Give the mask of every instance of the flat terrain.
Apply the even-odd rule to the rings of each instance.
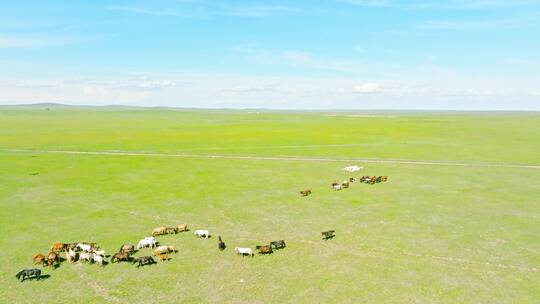
[[[387,112],[357,113],[220,111],[120,108],[32,107],[0,107],[0,292],[4,303],[477,303],[538,303],[540,288],[540,113],[439,113]],[[170,261],[138,269],[129,264],[95,265],[62,263],[56,270],[44,269],[49,279],[19,283],[14,276],[20,269],[32,267],[31,255],[39,252],[46,253],[53,242],[95,241],[111,254],[124,243],[135,243],[158,226],[171,226],[179,223],[210,230],[215,237],[204,241],[188,233],[159,237],[160,243],[178,246],[179,251]],[[350,164],[366,167],[356,175],[389,175],[389,182],[371,186],[357,183],[342,191],[330,190],[330,182],[351,176],[340,169]],[[234,246],[249,247],[284,238],[289,247],[268,256],[238,257],[233,252]],[[321,231],[335,228],[337,237],[327,242],[320,239]],[[217,234],[222,236],[228,247],[223,253],[217,250]],[[313,195],[302,199],[297,191],[312,188]],[[149,254],[147,248],[136,255]]]

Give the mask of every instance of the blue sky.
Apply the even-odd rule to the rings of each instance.
[[[211,0],[95,1],[19,1],[3,0],[0,5],[0,104],[17,104],[39,102],[56,102],[72,104],[118,104],[152,106],[308,109],[441,109],[464,110],[540,110],[540,0],[409,0],[231,1]]]

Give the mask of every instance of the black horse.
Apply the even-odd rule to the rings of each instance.
[[[141,266],[156,264],[156,261],[150,256],[145,256],[138,258],[133,261],[134,263],[138,263],[137,268]]]
[[[284,240],[277,240],[279,241],[274,241],[270,242],[270,244],[271,248],[276,249],[282,249],[286,247],[286,244]]]
[[[326,231],[322,232],[322,236],[323,240],[326,240],[331,239],[335,237],[335,230],[328,230],[330,231]]]
[[[218,242],[219,240],[218,246],[219,250],[223,251],[226,247],[225,243],[222,240],[221,236],[218,236]]]
[[[22,270],[16,274],[16,278],[22,282],[27,278],[30,279],[34,278],[38,280],[41,278],[41,270],[39,269],[24,269]]]

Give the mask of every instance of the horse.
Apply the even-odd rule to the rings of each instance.
[[[130,253],[128,254],[134,253],[135,249],[135,246],[131,244],[125,244],[120,248],[119,252],[123,252]]]
[[[68,244],[60,243],[54,243],[51,247],[50,251],[56,252],[60,252],[65,250],[66,249]]]
[[[92,258],[93,262],[94,262],[102,266],[104,266],[105,261],[104,260],[104,256],[101,255],[94,252],[93,254],[92,252]]]
[[[280,240],[276,241],[270,242],[270,246],[274,249],[281,249],[286,247],[286,244],[284,240]]]
[[[166,232],[167,228],[165,227],[157,227],[152,230],[152,236],[156,236],[166,234]]]
[[[342,181],[344,182],[340,185],[344,188],[349,188],[349,182],[347,181]]]
[[[46,264],[46,259],[44,255],[40,253],[38,253],[32,257],[33,261],[34,264],[37,265],[39,264],[44,265]]]
[[[165,253],[172,253],[177,252],[176,248],[173,246],[168,246],[162,245],[164,246],[159,246],[154,249],[154,253],[156,254]]]
[[[76,252],[72,249],[70,247],[66,253],[66,259],[71,263],[75,261],[77,257],[77,252]]]
[[[76,247],[81,250],[85,252],[90,252],[100,248],[95,244],[97,243],[77,243]]]
[[[115,254],[114,254],[111,259],[111,263],[119,262],[124,261],[130,262],[133,259],[129,256],[131,255],[127,252],[119,252]]]
[[[157,257],[160,261],[165,261],[170,260],[170,257],[168,253],[160,252],[162,253],[156,253],[158,254],[154,253],[153,255]]]
[[[224,242],[222,240],[221,236],[218,236],[218,241],[219,241],[218,245],[218,249],[222,251],[226,248],[226,246]]]
[[[165,233],[168,234],[174,234],[178,233],[178,232],[177,228],[172,227],[168,227],[165,229]]]
[[[96,250],[94,251],[93,252],[93,253],[99,255],[103,257],[105,257],[106,253],[105,254],[105,250]]]
[[[200,237],[209,238],[209,231],[207,230],[195,230],[194,233],[195,236]]]
[[[269,245],[263,245],[261,246],[256,246],[256,248],[259,252],[259,254],[269,254],[273,253],[272,247]]]
[[[47,266],[57,266],[55,265],[59,262],[59,258],[58,256],[54,251],[50,251],[48,254],[47,259]]]
[[[334,190],[341,190],[343,189],[343,185],[341,184],[336,184],[332,186]]]
[[[309,195],[313,192],[309,189],[304,190],[300,191],[300,195],[304,197]]]
[[[145,256],[138,258],[133,261],[133,263],[138,263],[137,268],[141,266],[149,265],[154,264],[156,264],[155,260],[150,256]]]
[[[157,244],[154,238],[147,237],[139,241],[137,245],[137,249],[146,248],[144,247],[149,247],[153,248],[157,246]]]
[[[323,240],[326,240],[331,239],[335,237],[335,230],[328,230],[330,231],[326,231],[322,232]]]
[[[82,261],[93,262],[93,253],[87,252],[82,252],[79,256],[79,261]]]
[[[239,255],[245,256],[246,255],[251,256],[253,257],[254,255],[253,250],[251,248],[247,248],[237,247],[233,250]]]
[[[176,228],[177,232],[184,232],[189,230],[187,224],[178,224]]]
[[[15,275],[16,278],[22,282],[27,278],[32,279],[32,278],[36,278],[36,280],[40,280],[41,276],[41,270],[39,269],[23,269]]]

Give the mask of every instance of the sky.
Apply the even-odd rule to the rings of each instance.
[[[25,1],[1,0],[0,5],[0,104],[20,104],[50,102],[78,105],[120,105],[213,108],[332,109],[510,110],[540,110],[540,0],[298,0],[294,1],[170,0],[79,1],[75,0]]]

